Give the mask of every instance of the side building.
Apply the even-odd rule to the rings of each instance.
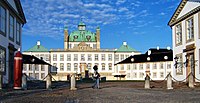
[[[88,30],[86,30],[86,25],[82,22],[80,22],[78,26],[78,30],[76,30],[68,34],[68,29],[69,28],[65,27],[64,32],[65,35],[64,40],[64,49],[51,49],[49,50],[45,49],[42,53],[37,47],[37,45],[28,50],[23,52],[23,54],[35,55],[37,57],[43,57],[43,61],[44,60],[52,65],[51,68],[51,73],[56,80],[67,80],[67,75],[72,75],[70,74],[75,73],[77,74],[77,78],[84,78],[91,77],[93,72],[93,68],[96,64],[98,67],[98,71],[101,75],[102,77],[106,77],[106,79],[111,80],[115,79],[113,78],[115,77],[111,74],[114,72],[114,64],[132,55],[135,55],[142,54],[132,48],[125,42],[123,44],[119,49],[101,49],[100,46],[100,28],[98,27],[97,26],[96,33],[94,33]],[[26,72],[25,70],[23,71],[27,73],[27,75],[31,76],[33,71],[33,69],[29,69],[30,67],[27,63],[26,68]],[[38,74],[38,78],[41,79],[44,77],[41,73],[39,68]],[[49,66],[47,66],[45,70],[47,70]]]
[[[173,53],[175,67],[173,71],[173,77],[174,77],[178,80],[184,80],[191,72],[196,78],[200,78],[200,1],[198,0],[182,0],[171,18],[168,24],[170,26],[172,30],[173,45],[174,55]]]
[[[10,87],[12,87],[13,83],[14,58],[15,52],[16,50],[21,48],[21,38],[22,28],[26,21],[21,4],[20,0],[0,0],[0,84],[1,82],[1,85],[3,80],[3,84],[9,84]]]
[[[131,56],[120,62],[115,64],[115,69],[113,74],[116,78],[114,79],[127,80],[144,80],[145,76],[148,75],[149,75],[151,79],[156,80],[164,80],[165,78],[168,74],[174,72],[172,71],[173,67],[173,54],[172,50],[168,49],[161,49],[157,48],[159,49],[150,49],[144,54],[137,55]]]

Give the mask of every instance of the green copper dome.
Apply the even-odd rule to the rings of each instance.
[[[70,34],[69,39],[70,42],[95,42],[96,41],[96,37],[95,39],[96,36],[95,33],[93,33],[89,31],[83,31],[77,30],[79,31],[74,31]]]
[[[92,31],[85,30],[86,25],[82,22],[80,22],[78,26],[78,30],[71,32],[69,36],[69,42],[96,42],[96,34],[91,32]]]

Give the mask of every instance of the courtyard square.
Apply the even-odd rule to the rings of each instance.
[[[99,89],[91,89],[92,83],[78,83],[77,86],[78,89],[75,91],[71,91],[68,84],[64,85],[61,87],[52,89],[52,90],[39,89],[35,89],[24,91],[15,91],[5,92],[1,92],[1,103],[199,103],[200,99],[200,88],[196,87],[192,89],[187,87],[185,83],[180,84],[174,83],[174,89],[170,90],[167,90],[165,86],[166,83],[164,82],[159,83],[151,82],[151,89],[144,89],[144,82],[103,82],[105,83],[101,83],[101,88]]]

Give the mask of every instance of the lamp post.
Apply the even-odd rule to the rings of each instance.
[[[175,64],[174,65],[176,70],[177,68],[178,63],[178,59],[177,55],[174,59],[175,60]]]

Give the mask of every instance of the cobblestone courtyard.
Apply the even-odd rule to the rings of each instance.
[[[155,84],[151,83],[153,87],[152,89],[144,89],[143,86],[144,82],[104,82],[106,83],[101,83],[101,89],[92,89],[91,87],[92,83],[82,83],[78,84],[78,90],[76,91],[70,91],[68,85],[64,86],[65,87],[56,88],[52,90],[39,89],[35,90],[17,91],[6,91],[8,92],[1,91],[0,98],[1,103],[200,103],[200,89],[199,87],[192,89],[186,87],[185,85],[181,86],[181,88],[176,88],[179,86],[175,86],[173,90],[166,90],[164,84]]]

